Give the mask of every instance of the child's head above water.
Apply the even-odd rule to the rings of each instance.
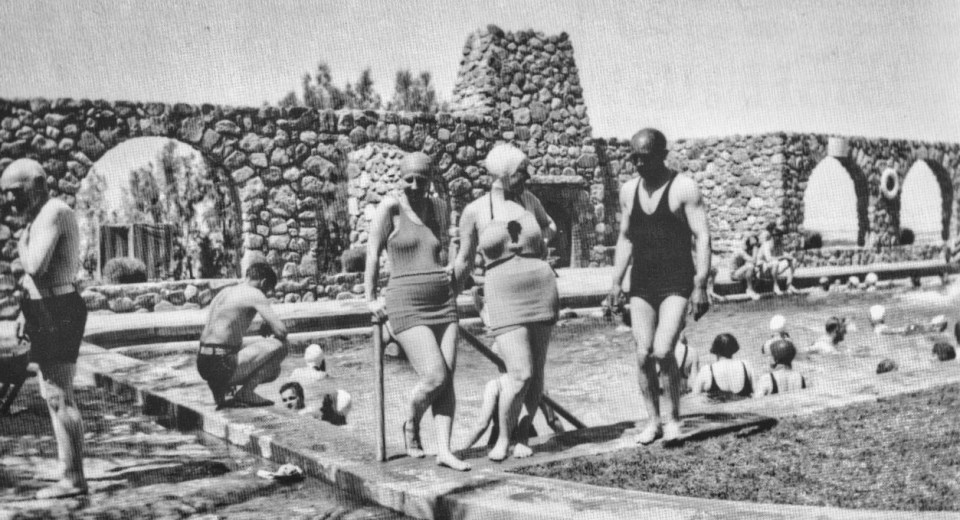
[[[719,357],[731,358],[740,348],[737,339],[732,334],[726,333],[720,333],[714,340],[710,349],[710,353]]]

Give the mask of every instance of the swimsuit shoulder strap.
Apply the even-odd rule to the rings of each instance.
[[[668,182],[659,202],[657,207],[653,213],[661,213],[661,208],[665,207],[667,212],[669,212],[669,196],[670,190],[674,181],[678,174],[674,173]]]
[[[753,394],[752,384],[750,380],[749,373],[746,366],[745,362],[741,361],[744,373],[744,386],[740,393],[742,395],[747,396]]]

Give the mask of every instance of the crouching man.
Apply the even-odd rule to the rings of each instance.
[[[281,363],[288,353],[285,326],[273,310],[265,294],[275,287],[277,280],[276,274],[268,264],[260,262],[249,265],[244,282],[221,291],[211,302],[208,321],[201,335],[197,363],[198,372],[209,385],[218,408],[268,406],[274,402],[256,394],[255,390],[258,385],[276,380],[281,372]],[[243,338],[244,334],[258,312],[265,322],[263,330],[269,329],[273,337]],[[234,388],[240,386],[228,400],[227,395]]]

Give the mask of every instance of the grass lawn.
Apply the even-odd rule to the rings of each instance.
[[[525,468],[517,473],[665,494],[729,500],[866,509],[933,511],[960,511],[960,385],[952,385],[806,416],[783,419],[769,431],[725,435],[672,448],[656,447],[623,451]]]

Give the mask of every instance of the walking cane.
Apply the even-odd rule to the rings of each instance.
[[[384,349],[382,333],[383,321],[379,316],[373,315],[371,319],[372,323],[372,327],[375,374],[375,409],[376,455],[377,462],[384,462],[386,458],[384,403]]]

